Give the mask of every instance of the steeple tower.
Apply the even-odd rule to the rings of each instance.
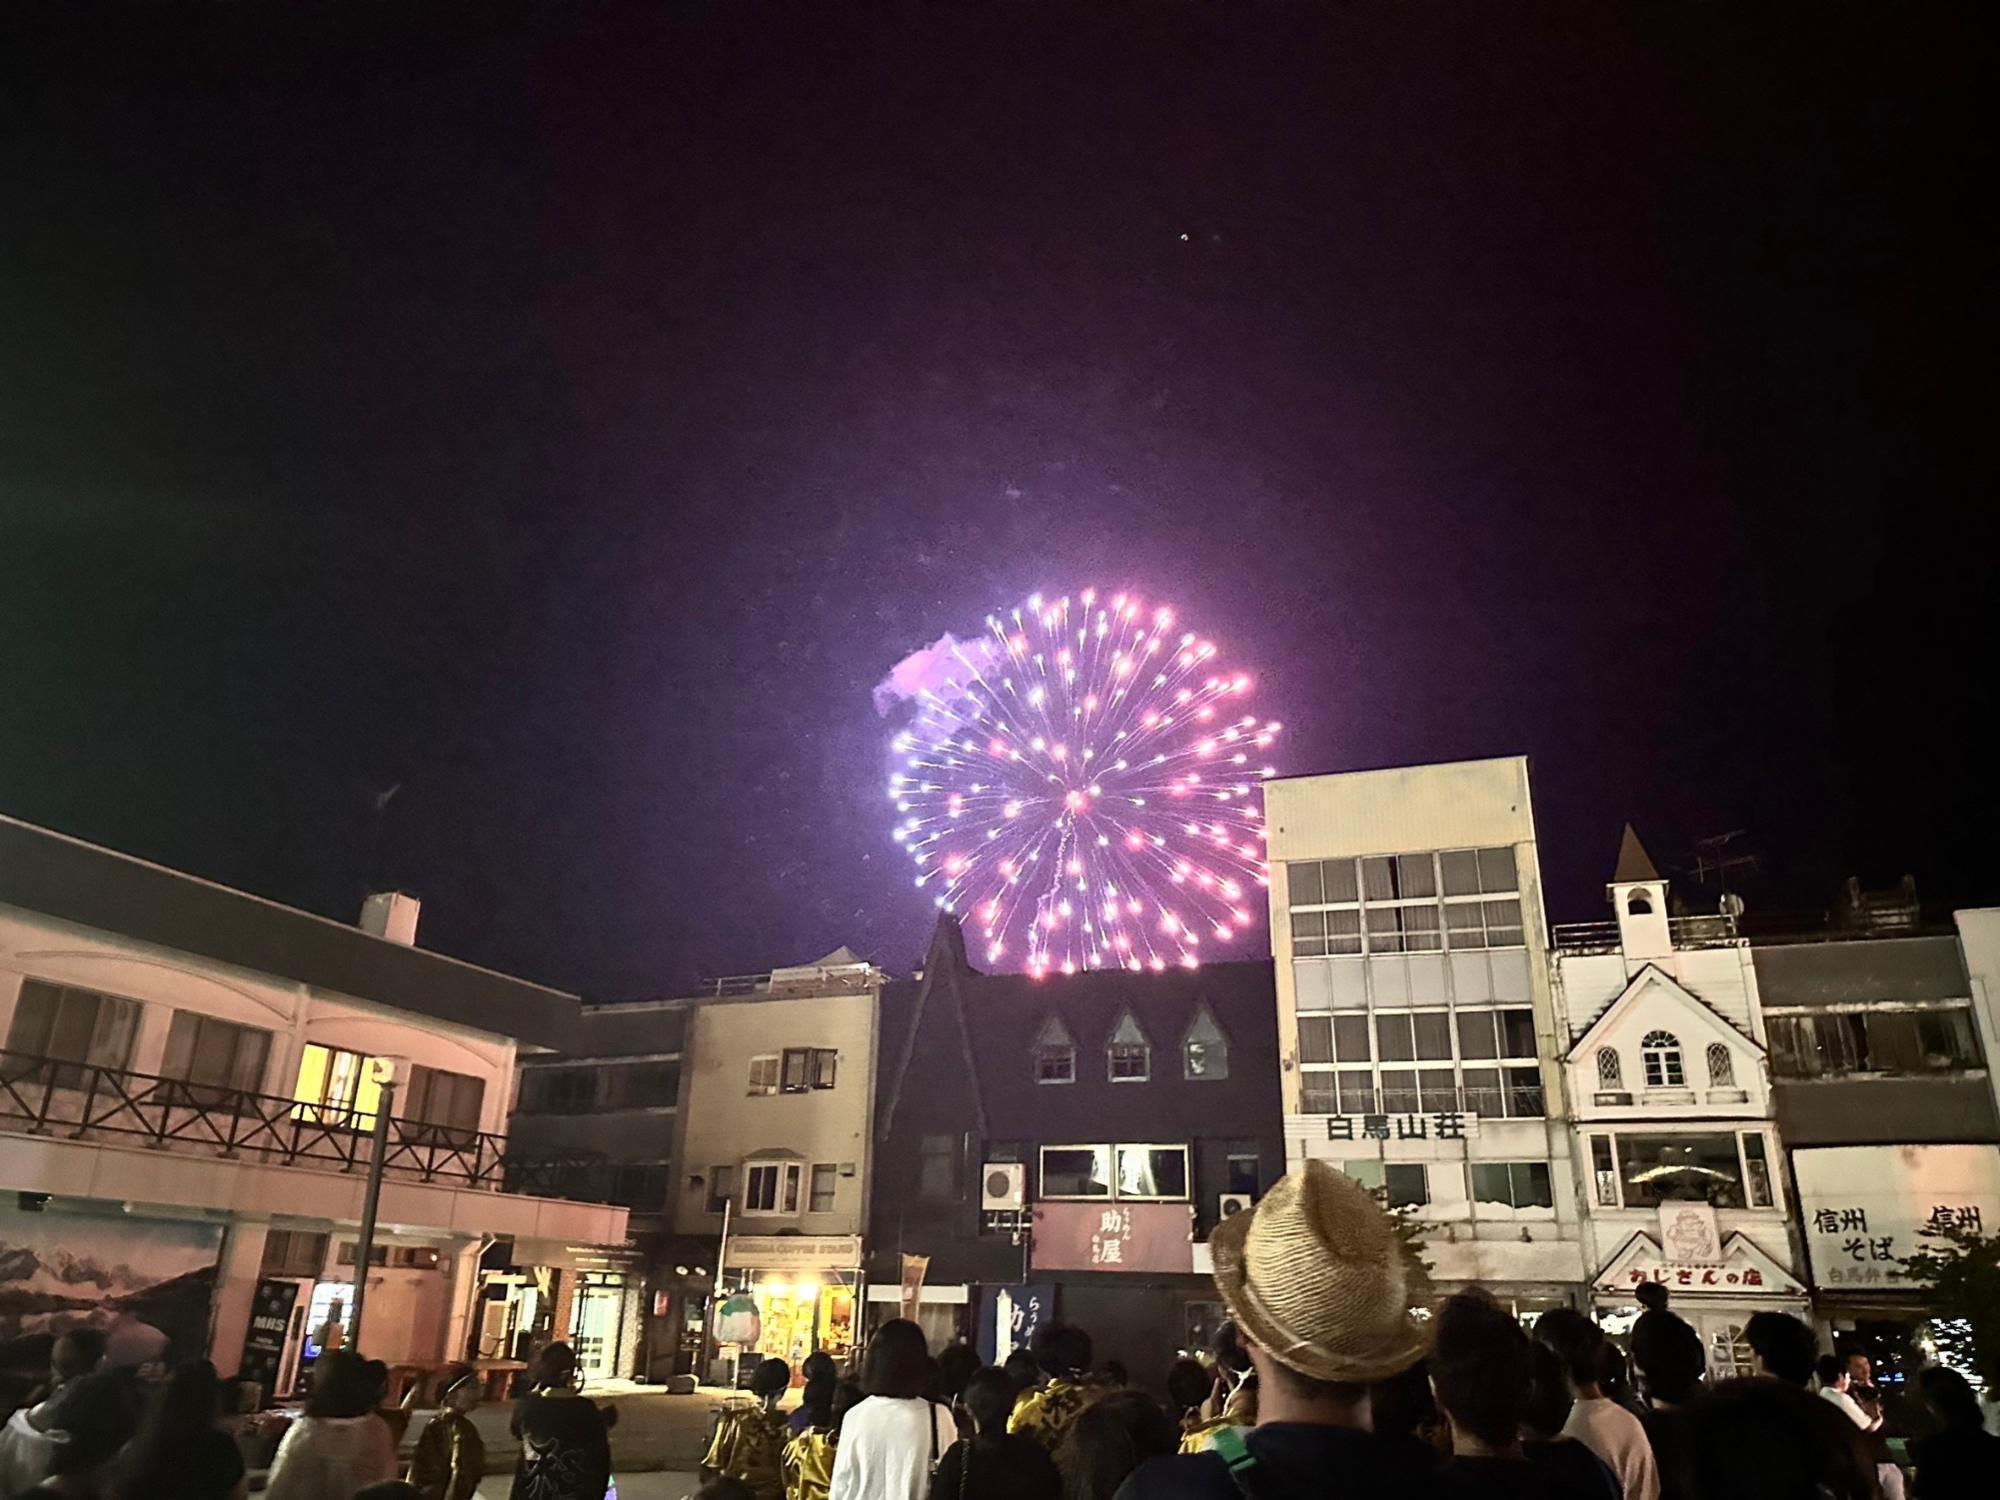
[[[1617,917],[1621,948],[1629,964],[1670,956],[1673,950],[1666,900],[1667,885],[1629,822],[1624,829],[1613,879],[1607,889]]]

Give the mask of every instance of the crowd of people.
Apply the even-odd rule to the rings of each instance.
[[[1130,1386],[1114,1361],[1095,1366],[1087,1333],[1058,1323],[996,1368],[957,1345],[932,1358],[916,1324],[896,1319],[878,1329],[850,1375],[819,1354],[805,1365],[805,1400],[789,1422],[777,1407],[792,1372],[778,1360],[755,1371],[752,1402],[721,1414],[696,1500],[1278,1500],[1346,1496],[1449,1500],[1944,1500],[1994,1494],[2000,1454],[1970,1383],[1943,1365],[1921,1371],[1913,1383],[1921,1434],[1896,1455],[1885,1441],[1883,1403],[1866,1355],[1821,1356],[1815,1331],[1796,1317],[1764,1311],[1747,1324],[1755,1374],[1710,1380],[1702,1340],[1657,1286],[1644,1289],[1627,1356],[1588,1315],[1565,1307],[1543,1312],[1530,1328],[1480,1290],[1460,1291],[1431,1306],[1420,1268],[1388,1215],[1364,1188],[1324,1164],[1307,1163],[1253,1209],[1223,1222],[1211,1240],[1217,1285],[1232,1317],[1211,1348],[1164,1371],[1165,1404]]]

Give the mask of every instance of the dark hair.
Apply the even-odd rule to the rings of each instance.
[[[409,1482],[401,1480],[388,1480],[369,1485],[356,1492],[353,1500],[422,1500],[422,1492]]]
[[[1761,1311],[1752,1315],[1744,1325],[1743,1336],[1770,1374],[1797,1386],[1804,1387],[1814,1374],[1817,1358],[1817,1339],[1811,1328],[1798,1318],[1777,1311]]]
[[[1947,1431],[1980,1431],[1983,1427],[1983,1416],[1978,1398],[1966,1378],[1956,1370],[1943,1366],[1933,1366],[1919,1372],[1917,1379],[1920,1394],[1944,1424]]]
[[[59,1419],[62,1438],[52,1446],[48,1471],[53,1475],[78,1475],[91,1473],[114,1459],[130,1440],[139,1425],[142,1396],[135,1373],[126,1367],[80,1377],[63,1398]]]
[[[746,1482],[735,1477],[718,1475],[706,1481],[690,1496],[688,1500],[757,1500],[756,1491]]]
[[[924,1397],[931,1380],[931,1363],[923,1333],[916,1323],[898,1317],[884,1322],[870,1339],[864,1360],[862,1383],[868,1395],[894,1397]]]
[[[1018,1396],[1012,1378],[1001,1368],[988,1366],[975,1371],[968,1379],[963,1389],[962,1404],[972,1420],[978,1437],[995,1440],[1003,1436]]]
[[[1846,1356],[1829,1353],[1820,1356],[1815,1365],[1815,1374],[1822,1385],[1829,1388],[1835,1386],[1846,1373]]]
[[[1513,1315],[1485,1299],[1460,1294],[1447,1298],[1435,1317],[1435,1340],[1430,1359],[1430,1374],[1438,1403],[1453,1424],[1492,1448],[1504,1448],[1516,1441],[1528,1398],[1532,1367],[1530,1341]]]
[[[52,1372],[61,1380],[72,1380],[91,1373],[103,1360],[107,1347],[107,1338],[103,1331],[93,1326],[77,1326],[57,1336],[50,1348],[50,1366]]]
[[[1309,1376],[1283,1363],[1272,1356],[1265,1368],[1273,1383],[1300,1401],[1335,1401],[1351,1405],[1366,1399],[1372,1389],[1365,1383],[1328,1381]]]
[[[1642,1307],[1649,1311],[1667,1311],[1670,1298],[1669,1289],[1663,1284],[1656,1282],[1643,1282],[1636,1288],[1635,1297]]]
[[[1025,1349],[1017,1348],[1008,1355],[1001,1367],[1013,1383],[1017,1394],[1035,1385],[1040,1378],[1041,1368],[1034,1355]]]
[[[830,1431],[837,1436],[846,1413],[866,1399],[866,1393],[858,1381],[851,1379],[842,1379],[835,1386],[830,1403]]]
[[[963,1343],[953,1343],[944,1348],[937,1357],[938,1372],[944,1395],[947,1399],[955,1399],[962,1393],[968,1380],[983,1364],[976,1350]]]
[[[204,1433],[215,1430],[223,1388],[209,1360],[190,1360],[177,1365],[156,1393],[139,1434],[128,1450],[121,1467],[126,1478],[120,1489],[135,1496],[166,1492],[183,1471],[189,1451]]]
[[[1574,1404],[1565,1378],[1561,1361],[1547,1345],[1531,1339],[1529,1386],[1521,1420],[1529,1435],[1545,1440],[1552,1440],[1561,1434]]]
[[[1542,1313],[1535,1324],[1534,1337],[1553,1351],[1561,1362],[1568,1379],[1578,1387],[1598,1384],[1602,1374],[1602,1348],[1605,1341],[1603,1333],[1597,1324],[1572,1308],[1558,1307]]]
[[[1051,1376],[1066,1376],[1087,1370],[1092,1362],[1092,1342],[1085,1330],[1061,1323],[1050,1323],[1037,1330],[1030,1346],[1040,1368]]]
[[[1112,1385],[1122,1387],[1129,1384],[1129,1371],[1122,1361],[1114,1358],[1105,1360],[1101,1367],[1101,1375]]]
[[[839,1367],[832,1355],[823,1350],[817,1350],[805,1357],[800,1366],[800,1373],[808,1383],[821,1373],[836,1380],[839,1378]]]
[[[1218,1325],[1211,1339],[1210,1351],[1219,1365],[1237,1374],[1247,1374],[1252,1368],[1251,1361],[1239,1338],[1237,1326],[1233,1320],[1226,1319]]]
[[[1413,1436],[1436,1419],[1437,1411],[1427,1363],[1421,1360],[1399,1374],[1370,1384],[1369,1391],[1373,1430],[1378,1434],[1388,1436]]]
[[[1686,1415],[1695,1493],[1708,1500],[1860,1500],[1877,1492],[1872,1467],[1862,1455],[1858,1431],[1801,1388],[1772,1379],[1733,1379],[1716,1383],[1702,1401],[1691,1404]]]
[[[749,1389],[753,1395],[760,1397],[781,1395],[790,1385],[791,1368],[784,1360],[773,1357],[760,1361],[752,1372]]]
[[[1621,1404],[1628,1404],[1631,1394],[1631,1363],[1623,1349],[1607,1337],[1601,1348],[1599,1366],[1600,1370],[1599,1383],[1603,1394]]]
[[[808,1375],[802,1387],[800,1407],[809,1428],[824,1428],[830,1425],[832,1401],[839,1382],[837,1376],[830,1371],[815,1371]]]
[[[567,1384],[573,1379],[577,1363],[574,1351],[568,1343],[556,1342],[548,1345],[539,1352],[530,1373],[530,1388],[535,1389]]]
[[[1166,1388],[1174,1408],[1184,1414],[1194,1412],[1208,1399],[1213,1390],[1214,1382],[1210,1372],[1196,1360],[1183,1357],[1170,1367],[1166,1380]]]
[[[1180,1437],[1176,1426],[1154,1400],[1140,1391],[1118,1390],[1105,1395],[1088,1405],[1075,1417],[1057,1449],[1056,1458],[1063,1477],[1067,1500],[1109,1500],[1132,1471],[1151,1458],[1175,1453]]]
[[[311,1389],[305,1408],[305,1415],[312,1417],[337,1418],[360,1416],[376,1408],[378,1395],[368,1364],[350,1351],[339,1349],[322,1354],[313,1365]]]
[[[1706,1356],[1699,1334],[1687,1322],[1669,1311],[1644,1314],[1632,1332],[1632,1359],[1644,1378],[1648,1398],[1679,1406],[1694,1397],[1705,1372]]]

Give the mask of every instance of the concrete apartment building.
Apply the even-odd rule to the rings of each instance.
[[[371,932],[327,920],[2,817],[0,821],[0,1302],[0,1346],[83,1323],[106,1329],[116,1358],[143,1365],[205,1352],[219,1368],[288,1394],[318,1351],[317,1330],[352,1309],[357,1235],[384,1060],[394,1060],[395,1101],[362,1344],[371,1357],[416,1364],[513,1354],[506,1326],[543,1340],[569,1330],[576,1255],[623,1241],[625,1210],[559,1198],[557,1177],[511,1155],[504,1135],[518,1045],[553,1038],[574,1022],[576,998],[415,948],[416,904],[405,896],[370,899]]]
[[[1277,779],[1264,784],[1287,1161],[1321,1157],[1374,1186],[1427,1226],[1427,1253],[1442,1287],[1481,1284],[1523,1315],[1580,1298],[1585,1276],[1579,1196],[1563,1103],[1566,1044],[1552,1005],[1545,918],[1527,762],[1517,758]]]
[[[1556,926],[1551,988],[1565,1055],[1577,1172],[1585,1187],[1584,1243],[1593,1311],[1614,1334],[1627,1331],[1640,1312],[1635,1291],[1644,1282],[1660,1282],[1705,1341],[1711,1378],[1754,1374],[1742,1326],[1758,1310],[1807,1315],[1807,1295],[1773,1117],[1772,1091],[1755,964],[1732,916],[1670,916],[1669,885],[1628,825],[1607,890],[1613,921]]]

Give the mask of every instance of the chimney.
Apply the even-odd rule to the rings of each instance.
[[[421,902],[417,897],[400,891],[370,893],[364,900],[358,925],[364,931],[402,945],[414,947]]]

